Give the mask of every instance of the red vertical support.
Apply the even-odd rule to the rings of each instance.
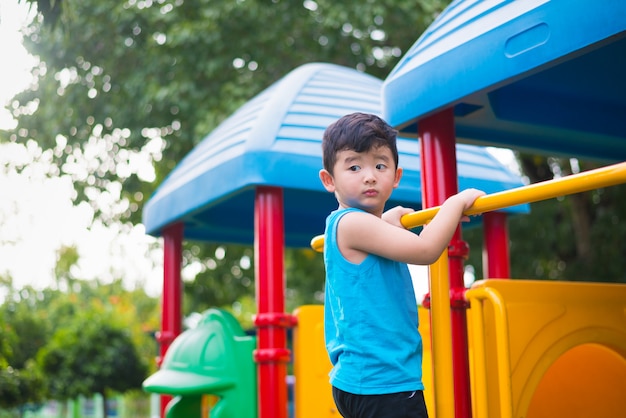
[[[255,210],[255,257],[257,314],[255,318],[257,329],[257,348],[254,354],[254,359],[257,363],[258,379],[258,404],[259,418],[287,418],[287,392],[286,377],[287,363],[290,359],[290,352],[286,347],[286,327],[290,326],[290,315],[284,314],[284,237],[283,192],[281,188],[271,187],[258,187],[256,191]]]
[[[483,251],[483,269],[485,278],[510,278],[509,235],[508,237],[507,215],[502,212],[488,212],[483,215],[484,240]]]
[[[419,121],[419,129],[421,149],[421,161],[423,196],[423,208],[441,205],[449,197],[458,192],[458,182],[456,152],[456,142],[453,109],[449,108]],[[469,374],[468,342],[466,323],[466,303],[463,296],[465,289],[463,278],[464,271],[463,263],[468,254],[468,247],[461,237],[461,231],[459,226],[452,238],[449,249],[449,275],[451,298],[451,318],[453,359],[455,416],[459,418],[464,417],[471,417],[471,404]]]
[[[159,367],[172,341],[181,333],[182,322],[181,299],[181,275],[182,253],[183,227],[183,223],[176,223],[166,228],[163,233],[164,247],[164,275],[161,312],[162,316],[161,325],[161,330],[157,335],[157,340],[160,344],[160,355],[157,361]],[[161,395],[161,417],[165,417],[165,408],[171,397],[167,395]]]

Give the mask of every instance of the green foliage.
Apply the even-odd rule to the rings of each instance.
[[[57,261],[55,267],[55,277],[58,286],[60,281],[65,281],[68,288],[71,288],[73,277],[71,273],[71,268],[78,262],[79,256],[78,249],[72,246],[70,247],[64,246],[57,251]]]
[[[529,279],[609,282],[626,283],[626,261],[623,256],[626,252],[626,243],[623,238],[626,231],[626,203],[623,198],[626,188],[625,184],[533,203],[530,214],[514,216],[509,219],[509,226],[511,274],[513,278]],[[550,180],[556,176],[570,175],[572,170],[569,161],[532,155],[519,155],[518,159],[531,183]],[[483,278],[481,263],[482,229],[477,229],[463,233],[472,248],[469,262],[476,270],[476,278]],[[599,167],[597,163],[577,161],[580,170],[584,171]]]
[[[0,359],[0,409],[11,409],[19,407],[25,404],[35,404],[40,402],[43,398],[43,390],[44,380],[34,362],[31,360],[26,363],[25,367],[19,370],[7,365]]]
[[[43,61],[34,71],[37,80],[32,89],[19,94],[10,106],[19,126],[6,137],[19,143],[33,139],[45,150],[50,150],[59,173],[71,175],[78,190],[78,199],[90,202],[105,221],[107,216],[91,197],[114,182],[123,182],[123,198],[128,201],[128,208],[114,218],[137,221],[144,200],[187,152],[223,120],[259,92],[298,66],[308,62],[320,61],[341,64],[384,78],[402,55],[448,2],[436,0],[409,1],[403,0],[330,2],[326,0],[298,2],[275,0],[200,0],[145,2],[136,1],[110,2],[99,0],[65,0],[52,2],[31,0],[31,4],[40,4],[42,13],[26,28],[26,48]],[[138,159],[154,165],[155,175],[142,174],[135,163]]]
[[[4,312],[0,311],[0,367],[7,367],[7,359],[11,357],[13,353],[12,347],[17,337],[15,331],[11,325],[6,321],[5,317]]]
[[[183,312],[188,315],[193,312],[202,312],[212,307],[220,307],[233,313],[242,324],[251,324],[251,316],[256,312],[256,304],[246,302],[255,300],[254,254],[252,246],[226,245],[187,242],[183,254],[184,271],[196,271],[198,272],[183,283]],[[302,304],[318,304],[323,302],[322,298],[325,274],[322,255],[310,249],[295,249],[289,248],[285,250],[286,304],[285,308],[289,313]]]
[[[27,303],[16,303],[10,300],[7,305],[3,315],[6,326],[11,328],[14,335],[9,341],[11,348],[11,353],[8,358],[12,367],[16,369],[21,369],[25,367],[28,360],[32,359],[40,348],[45,344],[50,333],[50,324],[44,321],[44,312],[33,311],[32,307]]]
[[[70,175],[77,192],[76,202],[87,201],[103,223],[139,221],[143,203],[175,165],[201,140],[244,103],[295,68],[309,62],[329,62],[355,68],[383,79],[449,0],[314,1],[256,0],[198,0],[145,2],[139,1],[109,2],[101,0],[25,0],[39,7],[40,13],[25,31],[25,46],[42,61],[33,71],[36,81],[31,89],[17,95],[9,108],[19,124],[12,132],[0,133],[0,139],[22,143],[35,141],[55,166],[50,175]],[[233,301],[254,296],[254,269],[240,266],[242,257],[252,258],[251,249],[227,246],[226,258],[218,261],[214,255],[217,245],[190,244],[184,265],[198,263],[203,266],[190,282],[185,283],[185,312],[200,312],[209,307],[231,307]],[[303,301],[318,301],[323,271],[319,260],[308,266],[309,258],[296,252],[287,254],[288,306],[293,307]],[[118,182],[123,185],[116,211],[100,205],[98,197],[115,189]],[[58,278],[73,285],[68,266],[72,266],[71,249],[60,253]]]
[[[53,378],[48,380],[48,393],[52,399],[71,399],[81,395],[88,396],[94,393],[106,394],[112,391],[121,392],[140,388],[143,381],[147,376],[147,368],[145,360],[140,358],[128,331],[113,325],[106,318],[86,316],[83,320],[72,323],[66,327],[57,330],[48,344],[37,354],[42,371]]]
[[[233,302],[247,295],[254,297],[254,291],[255,283],[253,262],[254,258],[253,249],[249,246],[235,245],[223,246],[225,245],[190,242],[185,244],[185,249],[183,253],[183,275],[192,275],[183,283],[184,313],[203,312],[210,307],[222,307],[228,309]]]
[[[104,285],[74,280],[73,292],[66,293],[50,289],[41,291],[28,287],[19,290],[12,290],[0,308],[0,392],[0,406],[11,408],[30,403],[39,402],[47,396],[59,397],[63,399],[80,394],[90,395],[96,392],[121,392],[139,388],[150,369],[154,370],[155,365],[152,360],[156,354],[156,345],[151,333],[159,327],[158,300],[149,297],[141,290],[130,291],[124,290],[120,282]]]
[[[325,277],[325,272],[322,254],[316,252],[311,249],[288,249],[286,252],[285,269],[287,281],[286,310],[291,312],[299,306],[306,304],[319,304],[323,303],[323,297]]]
[[[44,380],[33,360],[34,356],[38,349],[45,344],[47,330],[37,314],[28,305],[19,305],[9,300],[0,310],[0,408],[15,408],[27,403],[36,403],[42,400]]]

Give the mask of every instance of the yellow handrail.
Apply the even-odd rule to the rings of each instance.
[[[496,312],[495,317],[496,355],[498,384],[494,386],[499,390],[500,402],[500,418],[512,418],[512,398],[511,373],[510,361],[509,332],[506,308],[505,304],[499,292],[491,288],[472,288],[465,293],[465,297],[470,303],[471,308],[469,312],[471,325],[472,323],[470,338],[473,349],[473,369],[475,376],[474,392],[475,396],[473,404],[476,412],[476,418],[484,418],[488,417],[487,404],[487,392],[485,336],[482,311],[483,311],[482,300],[489,300]]]
[[[521,204],[530,203],[605,187],[626,183],[626,162],[620,163],[560,178],[537,183],[487,195],[478,198],[472,207],[463,214],[470,216],[505,208]],[[439,210],[440,205],[405,215],[401,218],[402,225],[408,230],[425,224],[433,218]],[[322,253],[324,245],[324,235],[318,235],[311,240],[311,248]]]

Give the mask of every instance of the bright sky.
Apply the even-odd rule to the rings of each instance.
[[[0,64],[0,99],[3,104],[6,100],[25,88],[28,84],[30,77],[29,69],[34,65],[35,59],[30,57],[20,42],[19,28],[25,20],[27,16],[27,9],[24,3],[18,5],[17,0],[3,0],[0,4],[0,55],[2,64]],[[0,111],[0,128],[4,128],[10,126],[11,120],[10,115],[3,107]]]
[[[149,243],[155,241],[146,235],[142,226],[137,226],[128,231],[121,231],[96,224],[92,226],[93,212],[87,204],[73,206],[71,197],[75,192],[69,176],[49,178],[46,174],[48,170],[45,162],[36,162],[41,156],[41,151],[34,145],[0,144],[0,275],[11,275],[17,289],[29,284],[38,288],[55,287],[54,270],[58,250],[63,246],[76,246],[79,251],[80,259],[74,274],[79,279],[97,279],[106,282],[118,277],[123,277],[129,289],[142,284],[150,295],[160,294],[162,283],[162,275],[159,265],[154,269],[150,259],[160,260],[160,251],[149,253]],[[19,29],[26,20],[28,12],[25,2],[18,4],[16,0],[1,0],[0,9],[0,103],[4,104],[13,96],[27,87],[30,81],[30,70],[37,60],[28,54],[21,44]],[[3,106],[0,110],[0,129],[11,127],[15,123]],[[11,168],[13,164],[29,162],[28,170],[19,175]],[[0,302],[5,294],[5,289],[0,289]]]

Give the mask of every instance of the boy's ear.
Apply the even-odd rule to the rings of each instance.
[[[327,170],[323,169],[319,171],[319,176],[321,181],[327,191],[332,193],[335,191],[334,180],[332,176]]]
[[[395,176],[395,180],[393,186],[394,189],[398,187],[399,185],[399,183],[403,174],[403,170],[402,167],[398,167],[396,170]]]

